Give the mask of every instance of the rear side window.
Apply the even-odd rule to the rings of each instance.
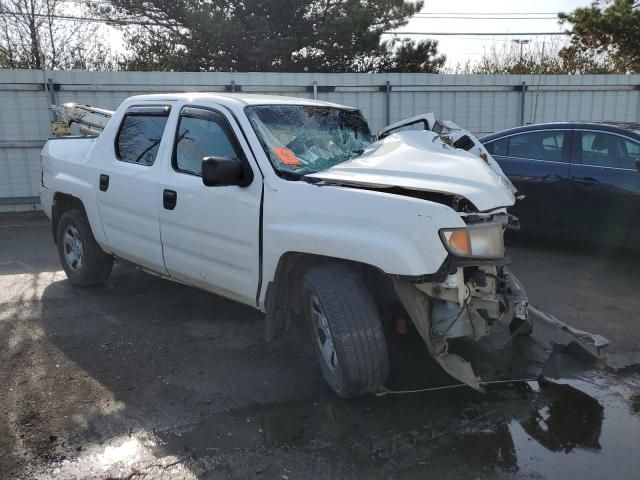
[[[581,143],[582,163],[586,165],[616,168],[631,169],[636,170],[636,159],[640,157],[640,144],[616,135],[611,134],[604,132],[581,132]]]
[[[640,159],[640,142],[635,142],[627,140],[624,141],[625,147],[625,149],[627,154],[635,159]]]
[[[151,166],[155,161],[156,157],[169,114],[170,107],[132,107],[126,113],[116,137],[115,147],[118,160],[147,166]]]

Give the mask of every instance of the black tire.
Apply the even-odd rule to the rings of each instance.
[[[111,274],[113,263],[113,257],[103,251],[96,242],[85,214],[79,210],[69,210],[62,215],[57,226],[57,243],[59,258],[67,276],[71,283],[77,286],[89,286],[104,282]],[[76,251],[68,245],[76,241],[80,253],[79,259]],[[72,258],[76,258],[75,263]]]
[[[361,277],[348,265],[336,263],[326,263],[311,267],[304,277],[304,312],[311,331],[314,346],[323,376],[330,387],[341,397],[351,398],[367,393],[378,391],[387,379],[389,368],[388,352],[381,321],[375,304]],[[326,360],[321,346],[323,330],[317,327],[318,310],[324,314],[331,338],[332,355],[326,356],[332,360]]]

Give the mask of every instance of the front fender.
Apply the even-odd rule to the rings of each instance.
[[[337,186],[321,186],[300,182],[289,182],[277,190],[267,185],[265,189],[263,230],[263,286],[273,280],[279,259],[288,252],[298,252],[354,261],[373,266],[388,274],[407,276],[419,276],[436,273],[448,255],[437,232],[443,227],[461,227],[465,225],[460,216],[450,207],[430,201],[377,191]]]

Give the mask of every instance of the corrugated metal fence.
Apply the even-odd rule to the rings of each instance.
[[[527,123],[572,120],[607,120],[640,122],[640,75],[541,76],[389,74],[185,73],[171,72],[83,72],[65,71],[47,72],[28,70],[0,70],[0,210],[17,205],[36,205],[40,176],[39,151],[51,132],[48,102],[77,102],[112,109],[128,96],[146,93],[192,91],[233,91],[249,93],[267,93],[320,99],[355,106],[361,109],[375,131],[389,123],[432,110],[440,118],[452,120],[477,134],[484,134]],[[45,87],[47,83],[51,86],[49,93]]]

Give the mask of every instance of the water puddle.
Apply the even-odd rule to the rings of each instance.
[[[640,441],[640,375],[618,376],[603,372],[590,372],[573,378],[498,385],[485,395],[467,389],[382,397],[371,396],[346,402],[329,393],[311,401],[262,405],[217,414],[199,421],[192,429],[136,434],[84,452],[78,458],[66,460],[53,469],[55,478],[96,478],[96,474],[125,479],[131,472],[143,472],[151,478],[366,478],[370,479],[443,477],[449,479],[518,477],[537,478],[637,478],[638,461],[635,452]]]
[[[217,415],[202,422],[190,432],[161,433],[157,455],[180,451],[189,453],[194,459],[229,455],[252,458],[256,452],[286,451],[288,456],[319,459],[338,464],[349,462],[358,472],[371,474],[375,479],[386,470],[376,470],[376,466],[387,466],[390,460],[418,472],[439,470],[458,472],[463,477],[480,471],[509,474],[517,472],[552,478],[561,478],[580,473],[583,478],[635,478],[637,462],[632,450],[640,443],[640,420],[638,416],[640,377],[614,378],[607,374],[599,372],[570,380],[544,381],[534,388],[524,384],[503,386],[484,396],[465,390],[456,392],[368,398],[347,402],[329,395],[316,401],[262,406]]]
[[[533,473],[549,478],[637,478],[638,460],[635,451],[640,439],[640,420],[634,412],[634,404],[640,384],[637,377],[631,382],[624,381],[612,382],[610,377],[603,374],[587,378],[579,378],[550,384],[543,388],[547,401],[544,407],[536,411],[524,422],[510,422],[509,427],[518,460],[519,471]]]

